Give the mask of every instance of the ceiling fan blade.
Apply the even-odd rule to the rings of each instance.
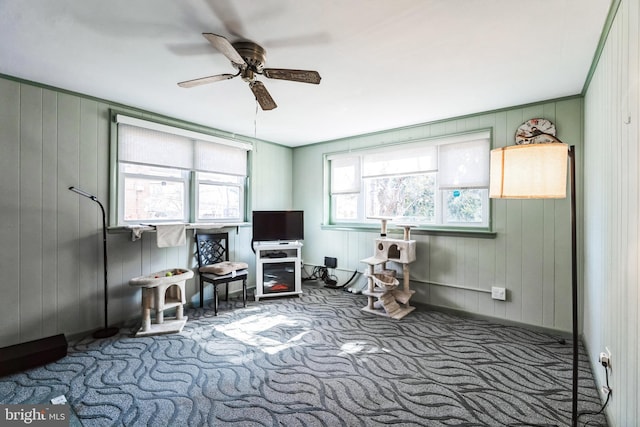
[[[250,87],[257,101],[260,105],[263,110],[270,110],[274,109],[278,106],[274,101],[264,85],[264,84],[259,81],[255,81],[250,83]]]
[[[315,84],[319,84],[321,79],[320,75],[317,71],[301,70],[283,69],[265,68],[262,74],[269,78],[286,80],[300,82]]]
[[[240,55],[237,51],[228,40],[224,37],[211,33],[203,33],[203,36],[218,50],[222,53],[234,64],[239,68],[243,68],[247,65],[244,59]]]
[[[178,86],[185,88],[189,88],[205,84],[216,82],[218,81],[230,79],[238,75],[239,74],[220,74],[217,75],[206,77],[185,81],[178,83]]]
[[[243,27],[241,19],[236,9],[231,0],[208,0],[207,3],[214,13],[222,22],[227,32],[236,37],[237,38],[243,38],[243,36],[246,32]]]

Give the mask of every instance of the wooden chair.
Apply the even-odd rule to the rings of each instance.
[[[238,262],[229,262],[228,237],[228,233],[199,233],[196,234],[197,258],[199,267],[200,307],[203,307],[204,300],[203,295],[204,284],[209,283],[213,285],[214,301],[214,313],[217,317],[218,311],[218,286],[225,284],[225,301],[228,301],[229,291],[228,287],[230,282],[242,281],[242,292],[243,304],[246,308],[248,267],[246,263]]]

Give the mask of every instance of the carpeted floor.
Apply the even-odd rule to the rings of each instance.
[[[413,426],[482,426],[569,425],[571,408],[571,343],[560,345],[558,337],[521,328],[418,309],[399,321],[361,312],[367,298],[311,284],[305,285],[303,297],[264,299],[244,307],[236,300],[231,311],[222,301],[219,316],[214,318],[212,309],[188,309],[189,320],[181,334],[136,338],[130,337],[137,325],[122,330],[114,337],[97,341],[90,337],[70,344],[68,356],[47,366],[0,378],[0,404],[34,402],[63,393],[84,426],[369,426],[384,425]],[[579,411],[598,411],[601,405],[587,361],[581,348]],[[580,426],[590,420],[589,426],[607,425],[603,415],[580,417]]]

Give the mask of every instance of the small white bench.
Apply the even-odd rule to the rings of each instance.
[[[186,302],[185,285],[186,280],[192,278],[194,274],[191,270],[183,268],[174,268],[131,279],[128,285],[142,288],[142,325],[135,337],[180,332],[188,319],[184,316],[184,307]],[[176,308],[176,314],[175,318],[164,320],[164,310]],[[155,309],[155,323],[151,322],[151,308]]]

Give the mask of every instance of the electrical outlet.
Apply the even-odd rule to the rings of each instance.
[[[502,287],[495,287],[494,285],[491,289],[491,295],[492,299],[500,300],[505,301],[506,299],[506,289]]]
[[[605,348],[605,352],[601,352],[599,355],[599,362],[604,368],[607,374],[611,371],[611,353],[607,346]],[[606,385],[601,386],[600,390],[603,395],[607,396],[607,400],[609,399],[609,395],[612,393],[612,389],[609,385],[609,380],[607,375]]]
[[[601,352],[599,356],[599,362],[603,367],[611,369],[611,354],[610,350],[606,347],[605,348],[606,352]]]
[[[609,358],[607,353],[603,352],[601,352],[599,357],[599,361],[604,367],[608,367],[609,365]]]
[[[324,263],[325,267],[330,268],[336,268],[337,266],[337,258],[333,257],[329,257],[325,256],[324,261]]]

